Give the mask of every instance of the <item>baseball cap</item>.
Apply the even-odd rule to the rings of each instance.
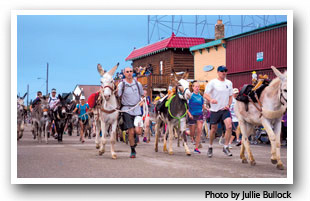
[[[234,94],[240,93],[239,92],[238,88],[234,88],[233,91]]]
[[[227,73],[227,69],[226,66],[219,66],[217,69],[218,73],[220,71],[226,71]]]
[[[80,98],[81,100],[85,100],[85,96],[81,96]]]
[[[53,87],[52,92],[56,92],[56,89],[54,88]]]

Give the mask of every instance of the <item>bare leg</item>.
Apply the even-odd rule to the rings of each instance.
[[[196,126],[197,125],[196,141],[195,148],[198,149],[199,147],[201,135],[202,131],[203,121],[199,121],[198,119]]]

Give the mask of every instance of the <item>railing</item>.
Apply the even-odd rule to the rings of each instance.
[[[138,76],[137,80],[144,86],[147,85],[149,87],[156,88],[160,87],[167,88],[170,82],[170,76],[168,75],[156,75],[152,74],[154,75],[150,75],[146,76],[145,75],[141,76]]]

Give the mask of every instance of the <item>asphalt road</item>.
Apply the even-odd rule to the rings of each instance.
[[[107,151],[101,157],[95,147],[94,138],[86,140],[85,144],[81,144],[74,131],[73,136],[64,135],[63,143],[59,144],[55,139],[49,137],[49,144],[43,142],[39,144],[38,141],[33,139],[28,126],[26,127],[23,138],[18,142],[17,149],[17,177],[20,178],[287,178],[287,151],[286,147],[281,147],[281,158],[284,164],[285,170],[279,170],[270,161],[270,145],[252,145],[251,148],[256,161],[256,167],[249,164],[242,164],[239,155],[240,147],[234,147],[231,150],[234,156],[228,157],[222,152],[222,148],[218,143],[218,139],[214,142],[213,155],[212,159],[207,157],[207,143],[202,143],[201,154],[197,154],[192,152],[192,156],[186,156],[183,146],[177,147],[176,139],[173,143],[174,149],[174,155],[169,155],[162,151],[163,143],[159,142],[159,152],[154,152],[154,137],[151,138],[151,143],[144,143],[141,139],[136,149],[137,153],[137,158],[133,159],[129,158],[130,152],[130,146],[122,142],[116,142],[116,146],[117,160],[111,158],[109,142],[106,147]],[[194,151],[194,146],[190,142],[189,146],[191,151]]]

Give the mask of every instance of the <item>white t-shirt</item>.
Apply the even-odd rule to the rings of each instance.
[[[57,104],[57,100],[58,100],[57,96],[54,97],[50,96],[49,99],[49,105],[51,109],[54,109],[56,104]]]
[[[238,122],[238,118],[236,117],[234,109],[236,101],[236,100],[233,96],[232,101],[232,103],[230,107],[230,111],[232,119],[232,122]]]
[[[204,93],[208,94],[211,98],[217,100],[218,103],[216,104],[211,104],[210,111],[215,112],[216,112],[222,109],[229,104],[229,97],[232,96],[233,92],[232,82],[229,80],[225,79],[225,81],[221,81],[218,79],[212,79],[207,85]]]

